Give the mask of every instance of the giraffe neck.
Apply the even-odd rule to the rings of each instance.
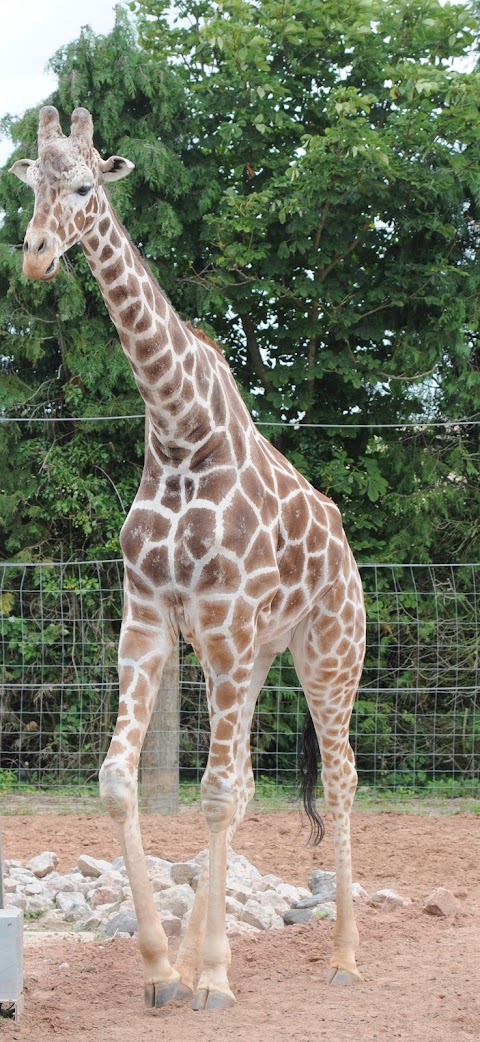
[[[225,404],[222,393],[222,381],[218,382],[218,370],[224,368],[228,373],[228,366],[214,348],[196,337],[194,331],[185,326],[145,265],[114,212],[105,193],[103,193],[103,206],[91,231],[83,237],[82,244],[88,264],[100,287],[110,316],[117,329],[122,346],[130,362],[139,391],[145,401],[150,423],[168,456],[185,457],[212,435],[221,432],[225,419]]]

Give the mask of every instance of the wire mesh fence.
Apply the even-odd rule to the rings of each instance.
[[[447,794],[480,793],[480,700],[479,695],[480,565],[375,565],[362,566],[367,612],[367,653],[362,681],[352,717],[351,737],[361,783],[378,789],[417,790],[440,785]],[[85,786],[96,780],[115,721],[118,696],[116,657],[121,615],[123,574],[121,560],[50,564],[4,564],[0,566],[1,699],[0,708],[0,788]],[[276,661],[258,700],[252,728],[252,758],[255,776],[273,789],[294,783],[297,774],[298,748],[306,705],[288,652]],[[180,779],[194,784],[200,780],[208,755],[209,725],[202,671],[190,646],[180,646],[178,742]]]

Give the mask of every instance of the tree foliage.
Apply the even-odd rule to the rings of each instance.
[[[181,155],[190,145],[182,130],[187,114],[184,89],[175,74],[141,52],[124,13],[119,8],[115,30],[104,38],[83,29],[79,40],[58,52],[50,63],[59,80],[51,101],[58,107],[66,131],[73,107],[86,103],[94,116],[96,145],[104,156],[126,152],[136,165],[135,179],[115,187],[115,206],[161,281],[181,309],[190,307],[183,298],[179,275],[190,257],[195,216],[191,207],[191,175]],[[1,409],[11,416],[44,420],[70,417],[134,415],[142,412],[142,404],[98,287],[78,246],[69,254],[66,267],[52,285],[27,284],[21,273],[18,253],[32,209],[31,193],[4,169],[0,183],[0,206],[5,212],[0,234],[0,333],[2,358]],[[1,427],[0,498],[0,536],[3,556],[37,557],[116,556],[119,552],[118,535],[140,477],[144,441],[143,422],[79,423],[74,420],[63,423],[8,424]],[[13,158],[36,154],[37,110],[9,124],[16,148]]]
[[[473,415],[479,395],[477,219],[478,177],[478,75],[452,70],[473,44],[476,22],[465,6],[425,2],[278,0],[225,0],[213,5],[187,0],[179,4],[176,32],[170,29],[172,13],[162,0],[142,0],[138,5],[143,45],[163,59],[178,61],[199,127],[203,162],[213,170],[200,203],[203,214],[201,262],[191,274],[205,289],[204,309],[229,349],[236,374],[251,392],[251,405],[263,420],[303,418],[314,423],[352,423],[351,431],[284,431],[277,443],[317,485],[339,497],[354,544],[362,554],[417,558],[478,551],[479,543],[466,542],[456,508],[475,497],[479,439],[470,431],[445,435],[361,432],[352,425]],[[443,547],[438,546],[438,515],[448,529]]]
[[[479,554],[478,426],[401,428],[403,423],[474,417],[479,399],[477,218],[479,179],[478,73],[457,70],[473,43],[478,23],[473,8],[430,0],[324,0],[229,0],[211,5],[199,0],[180,0],[173,12],[164,0],[144,0],[134,5],[139,37],[120,8],[113,33],[98,38],[88,30],[51,60],[59,85],[51,99],[66,122],[74,105],[85,104],[94,114],[96,143],[103,155],[122,152],[136,163],[135,175],[114,189],[114,203],[133,238],[184,318],[200,319],[223,345],[252,411],[272,439],[316,485],[338,500],[355,552],[364,559],[423,560],[475,559]],[[71,416],[135,414],[141,410],[133,381],[95,283],[80,251],[73,252],[67,269],[53,285],[25,285],[15,247],[21,243],[32,205],[26,189],[4,173],[0,182],[0,205],[6,213],[0,233],[0,331],[3,359],[2,408],[11,415]],[[0,480],[3,555],[107,555],[118,551],[117,533],[138,481],[143,445],[142,422],[72,423],[3,426]],[[18,156],[34,153],[37,112],[10,124]],[[274,423],[300,420],[325,427],[277,428]]]

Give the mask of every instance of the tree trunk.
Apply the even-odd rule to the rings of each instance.
[[[179,731],[180,709],[179,660],[179,648],[178,641],[165,666],[148,730],[146,734],[141,756],[142,810],[147,813],[166,814],[177,814],[179,806]]]

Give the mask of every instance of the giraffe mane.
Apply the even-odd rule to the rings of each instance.
[[[131,248],[139,262],[163,297],[167,296],[160,286],[151,269],[133,240],[128,231],[120,222],[112,206],[113,220],[118,230],[121,230],[128,240]],[[194,334],[197,339],[211,347],[224,358],[223,352],[217,343],[211,338],[201,329],[195,326],[189,321],[184,321],[180,319],[184,327]],[[110,193],[104,189],[109,201],[111,201]]]
[[[187,321],[185,324],[188,329],[194,334],[197,339],[210,346],[214,349],[223,357],[223,353],[221,349],[217,343],[211,338],[201,329],[194,326],[191,322]]]

